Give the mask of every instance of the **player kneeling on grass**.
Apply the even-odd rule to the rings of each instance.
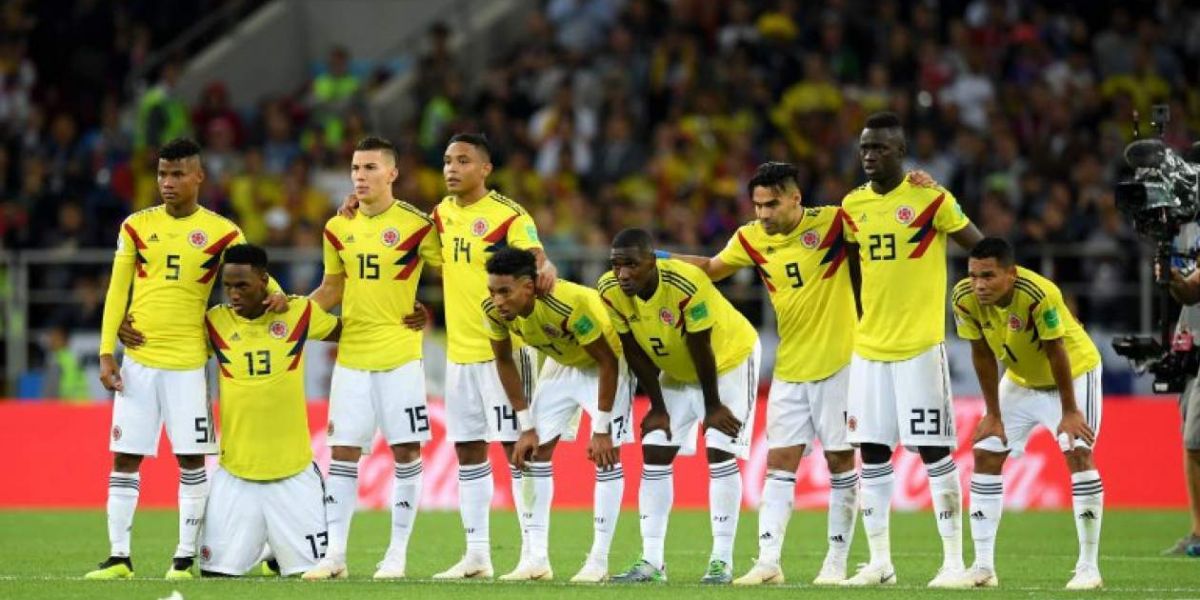
[[[230,303],[211,308],[205,317],[211,352],[218,362],[220,401],[220,461],[207,505],[200,557],[201,574],[207,576],[240,576],[257,564],[265,542],[271,545],[283,576],[297,574],[313,567],[325,552],[328,538],[325,514],[323,482],[312,456],[304,390],[304,350],[307,339],[338,340],[342,323],[305,297],[291,297],[285,313],[266,313],[262,302],[267,293],[267,254],[259,247],[238,244],[225,250],[222,283]]]
[[[643,555],[627,572],[613,577],[614,582],[666,581],[664,546],[673,495],[672,464],[677,454],[693,455],[699,426],[704,425],[710,479],[709,498],[713,545],[703,583],[724,584],[732,582],[733,548],[741,503],[742,485],[737,458],[748,459],[757,388],[760,347],[757,333],[748,320],[723,297],[703,270],[680,260],[657,258],[648,231],[626,228],[614,237],[610,255],[612,270],[601,277],[597,287],[620,337],[626,359],[650,399],[651,407],[641,423],[644,468],[638,495]]]
[[[516,413],[521,434],[514,447],[513,464],[524,471],[533,492],[526,518],[530,551],[513,572],[503,576],[502,580],[551,579],[552,572],[548,558],[548,530],[554,485],[550,461],[559,438],[574,439],[579,409],[589,412],[593,431],[587,453],[596,464],[593,547],[582,569],[571,580],[575,582],[600,582],[608,577],[608,555],[620,509],[624,481],[618,446],[632,439],[630,431],[632,380],[621,356],[621,343],[597,291],[571,282],[559,280],[551,293],[535,297],[536,257],[526,250],[510,248],[497,251],[487,262],[489,298],[483,301],[485,328],[494,351],[498,376]],[[519,372],[510,346],[513,333],[538,350],[545,358],[532,399],[525,396],[522,380],[531,376]]]
[[[993,561],[994,544],[1002,510],[1002,467],[1010,452],[1020,456],[1034,428],[1039,424],[1056,433],[1071,473],[1074,512],[1080,551],[1073,577],[1066,586],[1067,590],[1096,589],[1102,585],[1097,559],[1103,509],[1103,487],[1091,455],[1101,421],[1101,361],[1096,347],[1066,306],[1056,285],[1031,271],[1015,265],[1012,246],[1000,238],[985,238],[971,250],[967,277],[955,286],[952,298],[958,336],[971,341],[973,362],[987,406],[987,412],[974,434],[975,473],[971,479],[970,520],[976,555],[974,566],[965,575],[977,587],[994,587],[998,582]],[[1002,380],[998,375],[997,356],[1007,369]]]

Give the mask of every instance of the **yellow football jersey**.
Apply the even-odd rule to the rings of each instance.
[[[485,328],[490,339],[500,341],[511,338],[513,334],[560,364],[575,367],[594,367],[597,363],[583,347],[603,337],[619,357],[621,350],[619,338],[598,293],[592,289],[569,281],[558,280],[552,294],[535,298],[533,312],[527,317],[517,317],[511,321],[505,320],[496,309],[490,298],[483,300]]]
[[[804,208],[798,226],[791,233],[768,235],[757,221],[741,226],[716,258],[729,266],[755,268],[766,287],[777,316],[777,330],[780,337],[774,373],[775,378],[791,382],[806,382],[823,380],[849,364],[857,318],[848,269],[845,265],[846,247],[843,230],[848,227],[846,216],[838,207]]]
[[[229,220],[203,207],[187,217],[175,218],[169,215],[162,204],[132,214],[122,223],[117,243],[112,276],[105,305],[99,354],[113,353],[116,345],[119,325],[127,313],[145,337],[145,344],[125,352],[141,364],[162,369],[188,370],[202,367],[207,359],[203,321],[208,302],[221,265],[222,253],[226,247],[245,242],[241,230]]]
[[[541,248],[535,224],[530,216],[520,205],[495,191],[490,191],[486,196],[468,206],[460,206],[453,196],[445,197],[435,208],[432,215],[442,242],[443,281],[449,360],[461,364],[490,361],[494,358],[485,328],[481,302],[488,296],[485,263],[492,253],[507,246],[523,249]],[[514,340],[514,348],[522,345],[518,340]]]
[[[341,309],[343,325],[337,360],[340,365],[355,369],[373,371],[390,370],[422,357],[422,333],[406,328],[402,318],[412,312],[422,269],[425,263],[435,266],[441,265],[440,241],[432,220],[420,210],[404,202],[396,201],[383,212],[373,216],[359,215],[351,220],[337,215],[329,220],[324,231],[324,265],[326,274],[346,274]]]
[[[1012,299],[1008,306],[982,306],[973,292],[969,278],[964,278],[954,287],[952,300],[957,332],[961,338],[969,340],[983,339],[1006,367],[1008,376],[1017,384],[1033,388],[1047,388],[1056,386],[1042,340],[1062,339],[1071,365],[1072,377],[1077,377],[1095,368],[1100,362],[1099,352],[1086,332],[1064,303],[1060,290],[1054,283],[1032,271],[1018,266],[1018,274]]]
[[[874,192],[868,183],[850,192],[843,200],[842,207],[849,217],[851,226],[845,228],[848,241],[859,244],[862,269],[862,316],[855,334],[855,352],[869,360],[896,361],[914,357],[944,340],[947,275],[946,265],[947,235],[967,227],[970,222],[952,194],[940,187],[921,187],[912,185],[907,177],[898,187],[883,196]]]
[[[291,297],[286,313],[267,312],[255,319],[240,318],[230,305],[218,305],[207,311],[206,322],[210,350],[217,360],[220,398],[220,465],[234,476],[251,480],[274,480],[289,477],[310,466],[312,459],[304,386],[304,350],[307,339],[323,339],[332,332],[339,321],[306,297]]]
[[[597,288],[609,312],[614,326],[619,333],[631,333],[641,347],[658,368],[676,381],[687,383],[698,382],[698,375],[684,336],[685,332],[698,332],[711,329],[712,348],[718,373],[725,373],[742,363],[751,353],[757,341],[757,333],[749,321],[720,293],[702,270],[697,267],[675,259],[659,259],[657,263],[658,281],[654,295],[647,302],[636,296],[625,296],[611,271],[600,277]]]

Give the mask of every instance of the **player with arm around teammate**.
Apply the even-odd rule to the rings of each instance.
[[[304,384],[304,351],[308,339],[337,341],[342,324],[307,297],[290,297],[285,313],[266,312],[261,302],[267,293],[267,254],[259,247],[242,244],[226,249],[221,281],[230,303],[210,308],[205,319],[209,347],[219,370],[221,439],[219,468],[215,471],[200,552],[200,569],[205,576],[241,576],[257,564],[265,543],[269,543],[284,577],[312,568],[325,551],[327,539],[323,481],[312,456]]]

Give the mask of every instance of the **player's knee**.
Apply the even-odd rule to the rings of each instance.
[[[653,446],[643,445],[643,463],[650,465],[668,465],[672,463],[678,451],[678,448],[663,446]]]
[[[945,458],[950,455],[950,448],[942,446],[922,446],[917,448],[922,460],[925,464],[930,464],[935,463]]]
[[[1064,453],[1069,470],[1074,473],[1091,470],[1095,469],[1091,450],[1086,448],[1076,448],[1068,452]]]
[[[853,450],[846,450],[842,451],[828,451],[824,453],[826,462],[828,466],[830,473],[844,473],[854,469],[855,463]]]
[[[780,470],[793,472],[797,469],[802,458],[805,445],[780,448],[772,448],[768,450],[767,461],[767,468],[773,470]]]
[[[472,441],[470,442],[459,442],[455,444],[455,449],[457,458],[460,465],[474,465],[481,464],[487,461],[487,443],[482,441]],[[511,455],[512,443],[504,444],[507,457]]]
[[[356,462],[361,458],[362,452],[361,448],[350,446],[334,446],[331,450],[331,459],[346,462]]]
[[[1007,453],[998,453],[976,448],[973,453],[974,457],[974,469],[976,473],[991,475],[996,475],[1001,474],[1004,463],[1007,457]]]
[[[420,448],[420,443],[409,443],[397,444],[392,446],[392,451],[395,462],[399,464],[409,463],[419,459],[421,457]]]
[[[881,464],[890,462],[892,455],[892,450],[888,446],[880,444],[867,444],[865,443],[860,446],[860,453],[865,464]]]
[[[707,448],[706,453],[707,462],[713,464],[726,462],[735,458],[733,454],[726,451],[713,448]]]
[[[136,455],[120,453],[115,453],[113,458],[113,470],[117,472],[126,473],[133,473],[138,471],[143,458],[141,455]]]

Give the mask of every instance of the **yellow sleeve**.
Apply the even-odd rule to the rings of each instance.
[[[325,311],[315,302],[307,298],[300,298],[307,303],[311,310],[308,331],[308,339],[314,339],[321,340],[328,336],[338,324],[338,318]]]
[[[1066,334],[1065,318],[1069,318],[1066,306],[1060,294],[1056,293],[1047,293],[1045,297],[1036,307],[1033,314],[1034,322],[1039,337],[1044,340],[1062,339]]]
[[[716,321],[712,308],[714,296],[719,293],[711,282],[706,279],[702,282],[691,282],[697,286],[697,292],[683,309],[683,315],[686,332],[694,333],[710,329],[714,326]]]
[[[510,338],[509,331],[502,318],[496,310],[490,306],[490,301],[485,301],[482,320],[483,320],[484,330],[490,340],[499,341],[503,341]]]
[[[507,241],[510,246],[520,249],[542,249],[542,245],[539,238],[536,226],[529,214],[524,213],[517,216],[510,225],[507,234]]]
[[[602,337],[602,330],[599,325],[600,317],[594,313],[591,305],[585,301],[581,301],[574,308],[567,324],[568,328],[576,338],[580,345],[587,345]]]
[[[746,267],[755,265],[743,246],[743,242],[745,239],[740,229],[729,240],[724,248],[714,257],[727,265],[735,267]]]
[[[99,354],[114,354],[116,346],[118,330],[126,315],[131,288],[133,281],[136,258],[136,250],[133,241],[122,226],[119,235],[110,280],[103,311],[101,337]]]
[[[434,224],[422,240],[419,246],[419,255],[428,265],[437,267],[443,265],[440,236]],[[329,272],[327,265],[326,272]]]
[[[983,339],[980,321],[961,303],[955,302],[952,307],[956,326],[957,335],[964,340],[978,340]]]
[[[934,225],[937,230],[948,233],[954,233],[966,227],[970,222],[954,196],[947,191],[942,191],[945,197],[943,203],[938,209],[934,216]]]
[[[334,240],[337,240],[336,236],[327,225],[323,232],[323,254],[324,270],[325,274],[334,275],[344,273],[344,265],[336,247],[334,245]]]

